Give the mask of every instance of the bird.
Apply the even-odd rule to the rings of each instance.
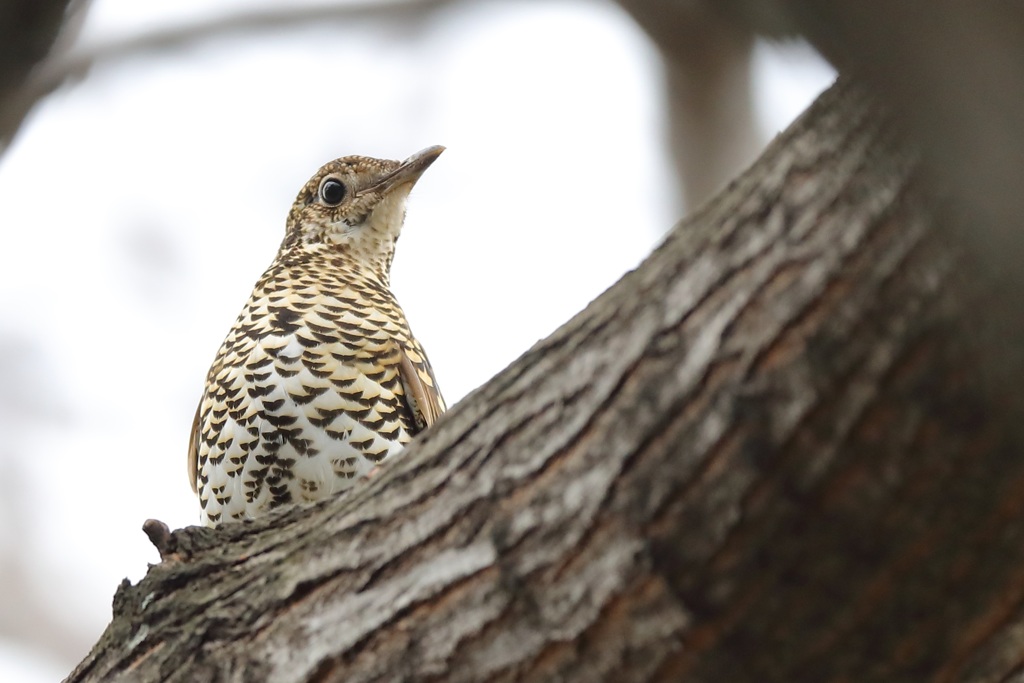
[[[214,357],[193,422],[188,449],[188,477],[200,503],[202,525],[215,527],[225,522],[252,519],[280,507],[320,500],[349,487],[403,449],[416,435],[434,423],[447,408],[426,353],[413,334],[389,284],[392,259],[405,219],[407,197],[423,173],[445,149],[433,145],[402,161],[348,155],[327,163],[301,188],[287,218],[285,234],[273,261],[256,283],[250,297]]]

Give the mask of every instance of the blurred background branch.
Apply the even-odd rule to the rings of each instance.
[[[677,174],[685,193],[683,204],[692,207],[702,203],[752,161],[765,142],[756,125],[754,106],[752,55],[756,35],[761,34],[775,40],[794,38],[793,34],[776,22],[778,15],[772,12],[756,13],[762,5],[741,0],[726,2],[643,0],[618,0],[620,4],[648,34],[658,49],[664,66],[664,86],[667,111],[667,140]]]
[[[272,6],[232,13],[179,26],[172,26],[92,46],[76,45],[91,0],[8,0],[0,5],[3,18],[0,40],[6,52],[0,71],[0,84],[5,104],[0,112],[0,151],[8,144],[33,106],[61,85],[81,80],[96,64],[136,58],[142,55],[186,49],[202,41],[286,30],[325,22],[386,21],[411,25],[456,0],[394,0],[383,2],[369,1],[336,5],[306,6]]]
[[[89,0],[4,0],[0,5],[0,106],[0,154],[5,149],[21,125],[24,118],[41,96],[50,91],[38,92],[31,83],[46,62],[66,54],[78,35],[84,21],[89,4]]]

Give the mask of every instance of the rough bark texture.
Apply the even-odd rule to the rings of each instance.
[[[69,681],[274,681],[549,680],[582,681],[997,680],[1019,667],[1024,598],[1024,466],[1015,449],[1022,423],[1011,418],[1013,404],[986,394],[960,341],[970,300],[954,251],[939,241],[913,193],[914,156],[899,152],[887,126],[856,89],[841,85],[829,92],[744,175],[691,220],[682,223],[650,258],[557,332],[459,405],[380,475],[338,500],[215,531],[190,527],[159,538],[165,558],[135,587],[125,583],[114,598],[114,621]]]

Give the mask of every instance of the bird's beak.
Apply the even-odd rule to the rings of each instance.
[[[400,164],[396,169],[362,191],[364,193],[374,192],[383,195],[395,188],[407,184],[412,185],[420,178],[423,173],[440,155],[446,148],[442,146],[436,145],[424,149],[411,156]]]

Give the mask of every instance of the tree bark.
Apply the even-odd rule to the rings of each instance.
[[[137,585],[122,584],[114,598],[114,621],[68,681],[296,681],[547,680],[584,681],[996,680],[1020,668],[1024,620],[1024,464],[1019,457],[1018,397],[990,393],[963,334],[978,324],[976,278],[964,274],[958,250],[934,230],[913,188],[918,155],[902,150],[890,126],[858,88],[840,83],[772,144],[755,166],[672,234],[640,267],[452,411],[374,479],[335,500],[216,530],[189,527],[164,537],[149,528],[165,559]]]

